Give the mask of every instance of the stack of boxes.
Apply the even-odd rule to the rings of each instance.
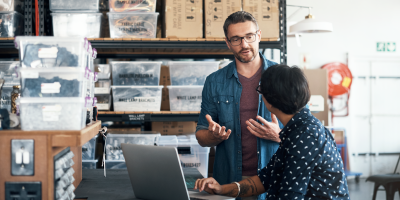
[[[159,86],[161,62],[147,62],[132,61],[128,62],[111,62],[113,86],[112,85],[113,103],[114,111],[160,111],[162,90],[163,86]]]
[[[97,99],[97,108],[98,110],[109,111],[111,106],[111,93],[110,95],[111,89],[111,81],[110,76],[111,72],[110,65],[108,64],[97,64],[99,65],[95,65],[95,72],[97,72],[98,80],[95,84],[94,92]]]
[[[96,38],[100,38],[100,31],[102,15],[99,11],[99,0],[88,0],[84,1],[78,0],[50,0],[50,7],[53,23],[53,30],[54,36],[59,37],[79,37]]]
[[[108,13],[110,32],[110,38],[155,38],[157,31],[157,23],[158,13],[155,12],[156,6],[156,0],[109,0],[109,6],[110,12]]]
[[[24,18],[22,14],[20,13],[24,13],[24,0],[0,0],[0,38],[14,37],[19,35],[23,35],[24,33]]]

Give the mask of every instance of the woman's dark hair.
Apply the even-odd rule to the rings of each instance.
[[[302,109],[309,102],[310,98],[310,92],[307,79],[304,74],[303,71],[296,66],[290,67],[286,65],[273,65],[275,66],[268,67],[266,71],[262,73],[260,88],[262,94],[269,104],[286,114],[294,114]]]

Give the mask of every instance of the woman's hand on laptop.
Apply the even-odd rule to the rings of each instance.
[[[222,190],[222,186],[213,178],[207,178],[203,179],[198,179],[196,180],[194,189],[196,190],[197,188],[199,191],[200,192],[205,191],[210,194],[221,194]]]

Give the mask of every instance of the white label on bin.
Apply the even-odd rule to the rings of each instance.
[[[57,58],[58,48],[56,47],[53,47],[49,48],[40,48],[38,52],[38,57],[41,58]]]
[[[61,115],[61,111],[62,109],[61,105],[56,105],[52,106],[43,106],[42,109],[43,121],[59,121],[59,116]]]
[[[135,97],[131,98],[119,98],[118,101],[121,102],[127,102],[144,103],[152,103],[156,102],[157,98],[155,97]]]
[[[109,104],[99,104],[99,103],[96,105],[98,110],[109,110]]]
[[[41,93],[60,93],[60,89],[61,85],[59,82],[56,82],[52,83],[42,83],[41,86]]]
[[[37,72],[23,72],[23,74],[22,74],[24,78],[31,79],[38,79],[39,77],[39,73]]]
[[[31,67],[34,68],[35,68],[41,65],[41,60],[36,60],[31,62]]]
[[[161,100],[160,98],[152,97],[136,97],[132,98],[119,98],[115,101],[114,102],[114,110],[117,111],[160,111]]]
[[[202,98],[202,96],[198,96],[194,95],[195,96],[177,96],[177,100],[186,101],[195,101],[199,99],[201,100]]]
[[[97,87],[94,89],[94,93],[97,94],[109,94],[110,93],[110,89],[108,88],[101,87]]]

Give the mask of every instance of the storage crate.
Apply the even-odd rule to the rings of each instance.
[[[24,0],[0,0],[0,12],[10,12],[15,11],[20,13],[24,13]]]
[[[85,45],[85,41],[83,37],[73,38],[54,37],[46,36],[19,36],[15,38],[16,46],[19,50],[19,56],[21,63],[21,67],[43,68],[60,67],[75,67],[86,68],[87,62],[87,48]]]
[[[159,85],[160,75],[161,62],[139,62],[134,61],[130,62],[111,62],[112,70],[113,84],[114,86],[121,85],[145,85],[154,86]]]
[[[82,169],[96,169],[97,167],[96,168],[98,161],[99,160],[82,160]]]
[[[131,13],[113,13],[109,12],[111,13],[107,13],[109,19],[110,33],[110,38],[156,38],[158,13],[139,13],[135,12]]]
[[[87,84],[88,80],[85,76],[85,70],[82,68],[67,68],[64,67],[60,68],[41,68],[37,69],[33,68],[21,68],[20,70],[22,87],[21,88],[21,95],[24,97],[85,97],[87,89]]]
[[[110,12],[155,12],[156,8],[156,0],[109,0],[109,6]]]
[[[7,109],[10,114],[11,111],[11,94],[13,90],[13,87],[11,86],[3,86],[1,90],[1,94],[0,107],[2,109]]]
[[[83,13],[65,12],[59,13],[51,13],[52,17],[53,25],[53,30],[54,36],[59,37],[79,37],[96,38],[100,38],[100,29],[102,13]],[[69,0],[62,0],[65,2],[69,2]]]
[[[161,103],[161,93],[163,86],[112,86],[113,102],[114,107],[114,111],[160,111]]]
[[[18,72],[20,65],[18,61],[0,61],[0,78],[4,79],[4,86],[9,86],[20,85],[20,77],[17,72]]]
[[[132,144],[149,145],[153,145],[153,146],[157,144],[158,138],[162,135],[158,134],[108,134],[107,136],[105,146],[106,144],[106,160],[124,160],[124,157],[122,151],[121,144],[124,143]]]
[[[110,77],[111,72],[110,65],[108,64],[99,64],[95,65],[95,72],[99,73],[98,74],[98,78],[99,80],[102,79],[110,79],[111,75]]]
[[[82,146],[82,160],[94,160],[95,158],[96,146],[96,142],[98,135],[96,135],[90,140]]]
[[[97,12],[99,9],[99,0],[84,0],[86,1],[78,0],[50,0],[50,10],[54,12],[71,11],[78,11]]]
[[[0,11],[0,38],[6,38],[18,36],[24,34],[24,16],[16,12],[2,12]],[[1,10],[1,4],[3,0],[0,0],[0,8]]]
[[[95,94],[95,96],[97,99],[97,108],[98,110],[102,110],[106,111],[110,110],[111,104],[111,95],[109,94]]]
[[[219,62],[192,61],[191,62],[181,61],[171,62],[173,61],[169,62],[170,75],[171,85],[199,85],[203,86],[205,82],[207,76],[214,72],[218,70]]]
[[[195,168],[201,173],[204,178],[208,178],[208,169],[209,157],[210,147],[202,147],[199,145],[195,135],[180,135],[178,136],[160,136],[157,145],[160,146],[170,146],[177,147],[178,152],[181,165],[184,168]]]
[[[203,86],[167,86],[169,91],[169,95],[170,109],[172,111],[200,111],[201,107]]]
[[[86,117],[86,110],[84,106],[84,98],[80,97],[81,98],[29,98],[21,97],[20,102],[20,118],[22,131],[23,130],[80,130],[85,127]]]

